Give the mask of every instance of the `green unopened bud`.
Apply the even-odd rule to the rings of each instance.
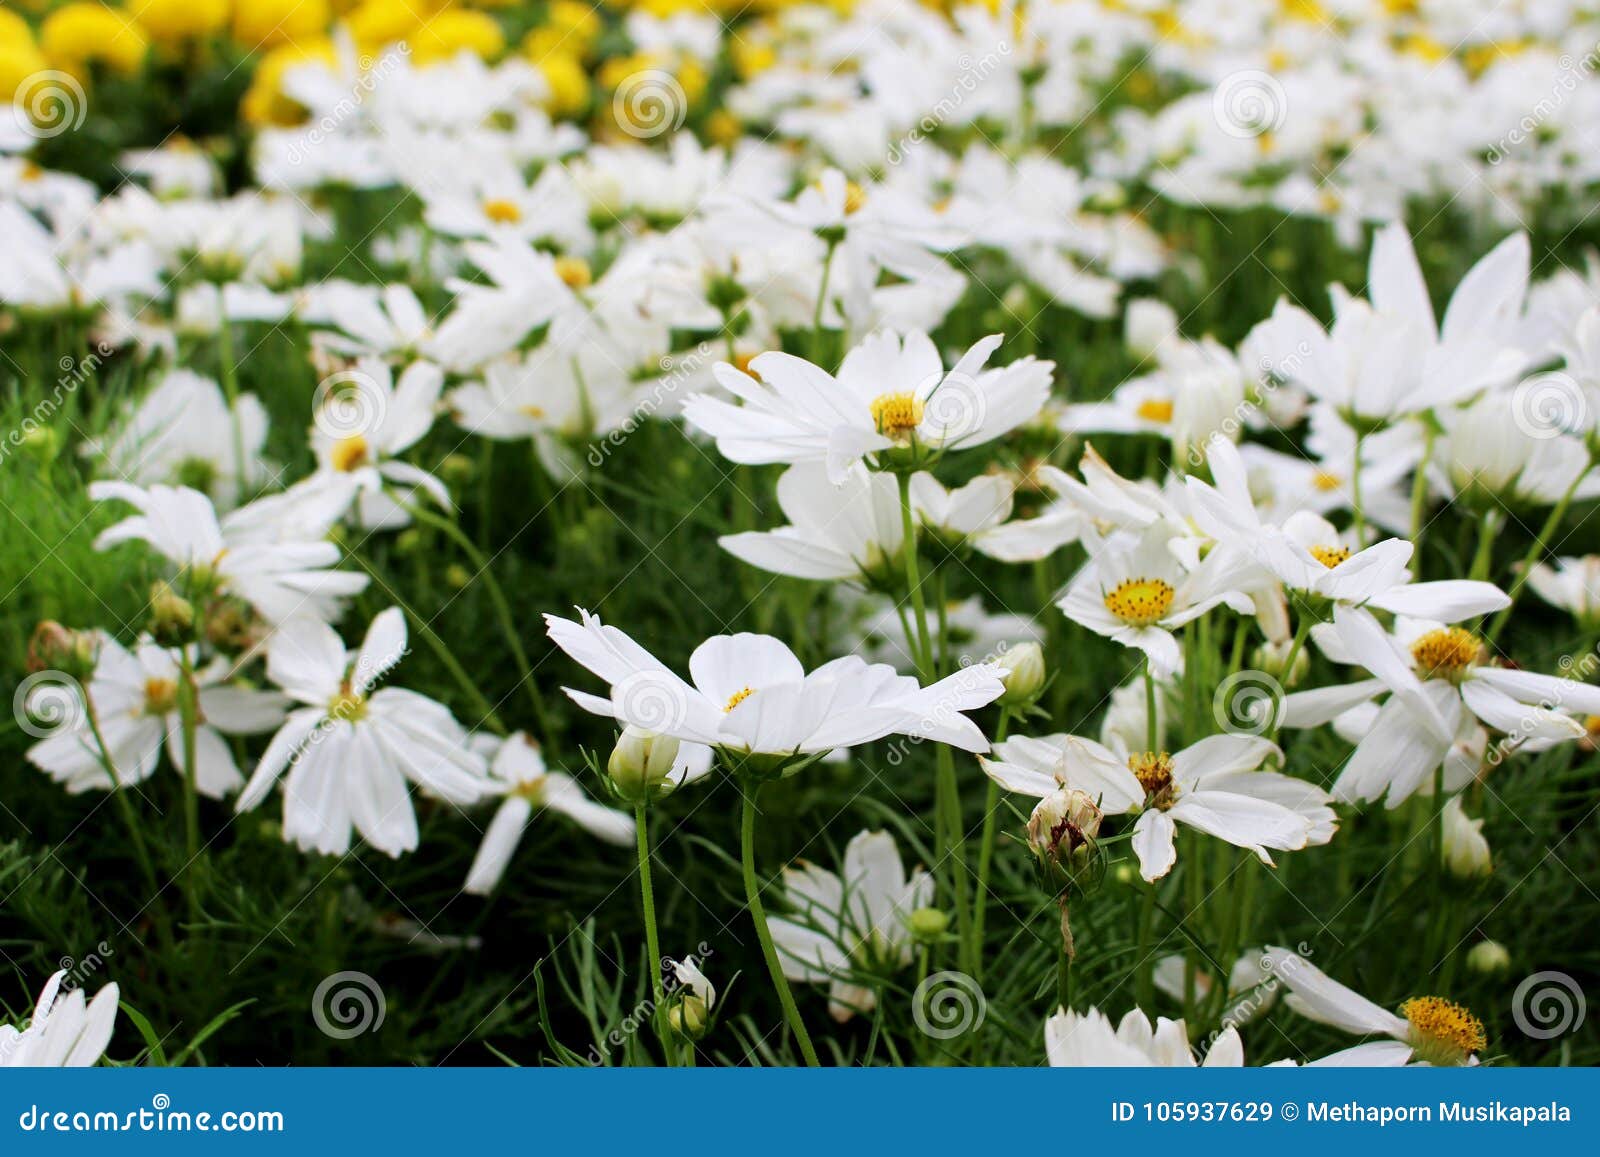
[[[443,578],[452,589],[460,590],[470,585],[473,579],[472,572],[466,567],[460,564],[453,563],[446,567]]]
[[[1310,659],[1309,648],[1301,647],[1292,665],[1288,662],[1290,653],[1293,649],[1293,641],[1286,639],[1279,642],[1266,642],[1255,649],[1252,656],[1253,666],[1278,680],[1285,687],[1292,687],[1298,684],[1309,671]]]
[[[212,601],[206,608],[203,630],[206,638],[217,649],[228,652],[241,653],[249,651],[263,640],[268,632],[268,627],[243,600],[230,596],[225,596]]]
[[[913,938],[924,943],[930,943],[939,940],[945,933],[949,924],[949,917],[943,910],[927,907],[914,910],[908,918],[908,928]]]
[[[61,438],[56,429],[51,425],[29,423],[24,427],[20,441],[21,448],[41,464],[48,464],[54,461],[60,450]]]
[[[1061,787],[1039,801],[1027,823],[1028,840],[1043,870],[1045,887],[1054,893],[1064,893],[1070,886],[1087,884],[1090,871],[1096,862],[1096,840],[1103,814],[1091,797],[1083,791]]]
[[[999,701],[1003,707],[1024,707],[1032,704],[1044,686],[1047,675],[1043,651],[1037,642],[1028,641],[1009,647],[1001,657],[1001,663],[1010,670],[1002,679],[1005,690]]]
[[[1475,945],[1467,954],[1467,965],[1472,971],[1484,974],[1498,974],[1507,971],[1511,964],[1511,957],[1507,948],[1497,941],[1487,940]]]
[[[30,672],[49,670],[60,671],[83,683],[92,676],[98,657],[98,644],[96,636],[90,632],[72,630],[53,620],[47,620],[38,624],[29,642],[26,665]]]
[[[394,541],[394,548],[397,554],[408,556],[416,554],[423,548],[425,540],[421,531],[415,527],[409,527],[398,534]]]
[[[471,480],[476,472],[476,464],[472,458],[465,454],[451,453],[444,458],[440,466],[440,474],[445,481],[454,486],[458,486]]]
[[[680,1035],[692,1040],[698,1040],[704,1035],[709,1023],[709,1014],[705,1001],[696,995],[688,995],[668,1010],[668,1022],[673,1031]]]
[[[1441,822],[1445,863],[1452,874],[1461,879],[1471,879],[1490,875],[1493,871],[1491,850],[1487,840],[1482,834],[1483,819],[1470,819],[1463,810],[1460,797],[1456,796],[1447,802],[1441,812]]]
[[[170,647],[185,645],[194,640],[196,616],[194,606],[168,583],[163,581],[152,586],[150,601],[151,610],[149,628],[151,635],[159,645]]]
[[[675,738],[654,733],[629,725],[619,737],[607,764],[607,771],[614,788],[623,799],[636,803],[645,801],[660,793],[667,787],[669,775],[679,754],[679,741]]]

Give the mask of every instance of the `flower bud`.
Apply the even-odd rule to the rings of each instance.
[[[680,962],[670,962],[669,989],[674,1002],[667,1010],[668,1023],[674,1032],[690,1040],[699,1040],[710,1027],[710,1015],[716,1000],[716,990],[700,968],[696,959],[691,956]]]
[[[1002,681],[1005,689],[999,700],[1000,705],[1008,707],[1024,707],[1030,705],[1038,696],[1045,684],[1047,675],[1043,651],[1038,642],[1026,641],[1007,648],[1001,657],[1001,663],[1009,669]]]
[[[1492,871],[1492,858],[1488,842],[1481,832],[1484,820],[1467,818],[1458,795],[1449,800],[1442,810],[1441,817],[1445,864],[1451,873],[1459,878],[1470,879],[1489,875]]]
[[[1062,787],[1042,799],[1031,814],[1027,826],[1029,843],[1047,874],[1049,886],[1059,891],[1070,885],[1094,858],[1095,840],[1102,818],[1101,810],[1084,791]]]
[[[1279,680],[1284,687],[1291,688],[1297,685],[1310,670],[1310,657],[1309,648],[1301,647],[1291,666],[1288,661],[1294,643],[1289,638],[1276,642],[1266,642],[1257,647],[1252,654],[1252,667]]]
[[[46,620],[37,625],[28,645],[26,666],[30,673],[53,669],[62,672],[82,683],[92,676],[98,657],[98,644],[96,636],[91,632],[72,630],[53,620]]]
[[[923,943],[931,943],[940,939],[948,929],[949,919],[948,914],[939,909],[928,907],[913,910],[908,919],[908,927],[913,939]]]
[[[1467,955],[1467,965],[1472,971],[1483,974],[1496,974],[1505,972],[1512,965],[1509,950],[1501,943],[1491,940],[1485,940],[1475,945]]]
[[[168,583],[163,581],[153,585],[150,600],[150,634],[158,644],[169,647],[182,646],[193,641],[196,618],[194,606]]]
[[[662,792],[678,756],[680,745],[677,738],[656,734],[629,724],[619,738],[607,763],[607,771],[614,788],[622,798],[635,803],[642,802]]]
[[[471,584],[474,576],[468,568],[460,564],[452,563],[446,567],[443,578],[452,589],[461,590]]]
[[[674,1032],[691,1040],[697,1040],[705,1033],[709,1019],[709,1013],[704,1001],[699,996],[689,995],[668,1010],[668,1022]]]

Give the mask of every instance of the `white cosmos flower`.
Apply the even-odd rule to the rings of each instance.
[[[592,801],[573,777],[548,770],[538,746],[520,731],[500,741],[488,770],[488,791],[504,798],[484,834],[463,890],[470,894],[487,895],[498,885],[530,821],[543,810],[561,813],[603,841],[623,847],[632,843],[635,834],[634,817]]]
[[[327,485],[357,503],[360,524],[373,529],[406,526],[412,519],[404,507],[420,489],[445,510],[453,507],[448,491],[439,479],[399,457],[427,434],[433,423],[444,380],[443,370],[428,361],[414,362],[401,373],[397,383],[387,362],[375,357],[363,357],[350,372],[338,376],[340,388],[327,390],[313,419],[311,446]]]
[[[1044,1032],[1046,1053],[1050,1067],[1196,1067],[1196,1059],[1189,1043],[1185,1021],[1159,1017],[1154,1028],[1143,1011],[1133,1008],[1114,1028],[1109,1018],[1092,1006],[1085,1014],[1062,1008],[1047,1019]],[[1244,1064],[1242,1041],[1232,1025],[1217,1035],[1199,1067],[1238,1067]]]
[[[1580,557],[1562,557],[1536,564],[1528,570],[1527,585],[1543,600],[1553,606],[1567,611],[1581,622],[1591,622],[1600,619],[1600,555],[1588,555]]]
[[[1406,1000],[1397,1016],[1332,979],[1301,956],[1284,948],[1268,948],[1267,953],[1279,962],[1276,972],[1290,991],[1287,1002],[1304,1016],[1358,1035],[1392,1038],[1363,1044],[1321,1060],[1324,1065],[1387,1067],[1418,1063],[1437,1065],[1474,1065],[1486,1042],[1482,1022],[1461,1006],[1432,995]]]
[[[1532,424],[1535,418],[1512,392],[1500,392],[1484,396],[1467,407],[1440,415],[1446,429],[1436,448],[1431,475],[1437,488],[1446,494],[1480,501],[1498,516],[1500,504],[1551,505],[1576,485],[1575,498],[1584,499],[1595,496],[1596,485],[1589,453],[1580,437],[1543,431]]]
[[[855,655],[836,659],[808,673],[786,644],[771,636],[744,633],[711,637],[698,646],[688,662],[693,684],[681,679],[620,629],[609,627],[580,607],[579,623],[546,614],[550,637],[567,654],[610,685],[609,698],[567,689],[567,694],[585,710],[651,731],[742,755],[786,757],[829,752],[897,734],[916,736],[974,751],[986,751],[989,744],[975,724],[960,713],[992,703],[1004,692],[1002,665],[985,663],[967,667],[926,688],[884,664],[870,664]]]
[[[1131,550],[1107,546],[1081,569],[1057,605],[1069,619],[1103,636],[1145,652],[1155,675],[1164,677],[1180,670],[1184,658],[1173,632],[1224,602],[1240,614],[1252,614],[1255,606],[1240,586],[1250,578],[1251,565],[1247,557],[1220,546],[1210,552],[1192,571],[1186,572],[1171,550],[1166,532],[1158,529],[1144,536]]]
[[[1391,636],[1365,610],[1336,608],[1330,642],[1335,660],[1363,666],[1373,676],[1350,684],[1294,693],[1285,698],[1281,726],[1293,728],[1316,727],[1380,696],[1388,696],[1334,784],[1333,795],[1344,802],[1369,802],[1387,796],[1387,807],[1394,808],[1420,789],[1452,752],[1471,716],[1509,737],[1514,744],[1546,744],[1583,738],[1586,729],[1573,715],[1600,714],[1600,688],[1580,681],[1494,666],[1484,642],[1471,631],[1436,620],[1399,618]]]
[[[327,531],[317,511],[318,498],[307,492],[303,503],[289,492],[257,500],[228,514],[220,523],[209,498],[190,488],[159,485],[143,488],[122,482],[100,481],[89,486],[89,497],[98,501],[123,501],[139,512],[103,531],[94,542],[98,550],[129,541],[143,541],[182,571],[193,569],[213,578],[218,593],[241,598],[272,624],[303,614],[329,620],[342,613],[344,601],[366,589],[369,576],[330,569],[343,557],[335,543],[311,538]],[[295,528],[306,525],[305,537]]]
[[[316,620],[296,619],[278,628],[268,647],[267,674],[290,698],[307,705],[292,712],[269,744],[237,803],[239,813],[256,808],[286,771],[282,834],[302,849],[336,855],[349,851],[352,828],[377,849],[393,857],[417,847],[418,833],[408,782],[458,807],[476,802],[488,789],[484,759],[469,746],[467,734],[446,707],[420,694],[394,687],[373,691],[375,683],[395,666],[407,651],[407,626],[399,608],[391,608],[374,617],[361,648],[352,654],[331,627]]]
[[[805,579],[861,581],[872,587],[892,587],[904,573],[901,561],[904,531],[896,480],[891,476],[859,469],[850,470],[840,484],[830,481],[821,463],[809,462],[788,467],[776,484],[777,503],[790,523],[771,531],[751,531],[722,536],[717,542],[734,557],[766,571]]]
[[[92,1067],[98,1063],[110,1041],[114,1028],[119,999],[119,989],[116,983],[107,984],[89,1001],[82,988],[74,987],[63,995],[60,990],[68,974],[63,970],[52,975],[41,993],[33,1016],[19,1027],[0,1025],[0,1068]]]
[[[338,281],[319,288],[315,294],[315,321],[329,328],[316,330],[312,338],[314,347],[344,357],[379,357],[407,362],[429,354],[434,330],[430,319],[412,288],[399,282],[381,287]]]
[[[853,464],[888,451],[916,448],[931,451],[965,448],[991,441],[1035,416],[1048,396],[1053,364],[1026,357],[1000,369],[983,369],[1002,339],[996,334],[976,343],[947,372],[930,337],[918,331],[901,336],[886,330],[869,337],[847,354],[836,377],[800,358],[780,352],[766,352],[751,361],[752,376],[722,362],[714,369],[719,384],[744,404],[740,405],[702,394],[688,400],[683,413],[689,424],[716,439],[720,451],[732,461],[749,464],[825,462],[830,481],[841,482]]]
[[[1084,791],[1106,815],[1138,813],[1131,842],[1145,880],[1154,881],[1169,872],[1176,860],[1176,822],[1254,852],[1265,864],[1273,864],[1268,850],[1295,850],[1329,841],[1336,827],[1327,795],[1313,785],[1280,773],[1258,770],[1269,757],[1282,755],[1273,743],[1255,736],[1214,735],[1174,754],[1139,752],[1124,758],[1088,738],[1059,734],[1039,738],[1017,737],[996,745],[993,758],[979,758],[986,774],[1004,789],[1040,799],[1063,787]]]
[[[173,768],[184,769],[183,729],[179,705],[180,667],[174,652],[142,638],[132,653],[107,636],[100,637],[97,664],[87,691],[119,785],[140,783],[154,773],[164,744]],[[288,700],[280,694],[227,684],[232,665],[219,657],[194,671],[199,719],[195,732],[197,790],[217,800],[237,789],[243,781],[226,736],[254,734],[275,729],[283,720]],[[79,718],[72,729],[43,739],[28,750],[28,758],[73,794],[113,787],[88,716],[88,704],[80,704]]]
[[[853,981],[858,974],[887,974],[908,966],[914,957],[908,919],[912,913],[931,904],[934,894],[934,879],[919,867],[907,876],[894,836],[884,832],[861,831],[848,843],[839,875],[807,862],[783,871],[786,900],[795,917],[770,919],[769,927],[788,980],[829,985],[829,1011],[841,1023],[876,1006],[873,988]]]

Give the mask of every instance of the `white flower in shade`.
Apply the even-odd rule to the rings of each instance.
[[[159,485],[143,488],[122,482],[100,481],[89,486],[89,497],[98,501],[123,501],[139,512],[104,530],[94,543],[101,550],[129,541],[143,541],[177,567],[213,581],[216,593],[241,598],[272,624],[302,614],[330,620],[342,613],[344,601],[366,589],[369,576],[330,569],[342,559],[337,545],[319,538],[327,531],[324,504],[312,491],[267,496],[229,513],[220,523],[209,498],[190,488]]]
[[[1101,635],[1145,652],[1154,673],[1163,677],[1182,669],[1183,656],[1173,632],[1224,602],[1240,614],[1253,614],[1254,604],[1240,586],[1251,579],[1253,567],[1248,558],[1221,546],[1213,550],[1191,571],[1186,572],[1172,552],[1166,534],[1158,528],[1129,549],[1107,546],[1084,566],[1057,605],[1069,619]]]
[[[1238,1028],[1268,1011],[1276,1002],[1278,989],[1273,977],[1271,956],[1264,956],[1265,949],[1248,951],[1237,959],[1228,973],[1225,992],[1227,1000],[1219,1022]],[[1189,988],[1188,959],[1180,954],[1170,954],[1159,959],[1151,970],[1155,988],[1179,1002],[1187,1000]],[[1208,968],[1201,966],[1195,970],[1193,978],[1195,996],[1202,1001],[1209,999],[1219,980]]]
[[[1527,573],[1527,585],[1544,601],[1571,614],[1583,624],[1600,620],[1600,554],[1578,557],[1563,557],[1535,564]]]
[[[404,506],[414,501],[419,489],[445,510],[453,507],[448,491],[437,477],[407,462],[399,457],[431,430],[443,384],[443,371],[431,363],[418,360],[405,369],[396,382],[386,361],[368,356],[332,381],[336,387],[325,391],[313,421],[311,444],[321,473],[329,487],[356,502],[361,525],[371,528],[390,528],[408,525],[411,519]]]
[[[290,698],[307,705],[293,712],[270,742],[236,805],[240,813],[257,807],[285,772],[283,835],[302,849],[338,855],[350,850],[352,828],[377,849],[393,857],[417,847],[418,833],[408,782],[458,807],[474,803],[489,789],[483,757],[470,748],[467,734],[445,706],[414,692],[396,688],[372,689],[407,653],[407,626],[399,608],[391,608],[374,617],[360,650],[352,654],[331,627],[316,620],[296,619],[278,628],[268,647],[267,674]]]
[[[1392,1038],[1363,1044],[1323,1059],[1320,1064],[1383,1067],[1420,1063],[1436,1065],[1476,1065],[1476,1054],[1487,1045],[1483,1023],[1462,1006],[1433,995],[1412,998],[1400,1006],[1400,1016],[1391,1013],[1334,980],[1299,955],[1282,948],[1269,948],[1267,953],[1279,962],[1276,972],[1289,989],[1288,1004],[1304,1016],[1358,1035]]]
[[[1062,1008],[1048,1018],[1045,1025],[1045,1047],[1050,1067],[1196,1067],[1197,1061],[1189,1043],[1185,1021],[1159,1018],[1154,1027],[1144,1012],[1133,1008],[1115,1027],[1104,1014],[1092,1007],[1084,1014]],[[1230,1026],[1217,1035],[1199,1067],[1238,1067],[1244,1064],[1242,1042],[1236,1029]]]
[[[463,889],[469,894],[488,895],[499,883],[527,827],[536,814],[546,810],[563,814],[603,841],[620,846],[630,845],[636,835],[632,816],[592,801],[573,777],[548,770],[538,747],[521,731],[501,740],[488,769],[487,790],[504,798],[486,830]]]
[[[1593,498],[1597,490],[1588,450],[1580,438],[1543,430],[1533,425],[1537,416],[1526,412],[1528,406],[1513,393],[1504,391],[1484,396],[1468,406],[1440,415],[1446,429],[1435,450],[1432,473],[1437,488],[1458,498],[1472,500],[1494,511],[1502,504],[1552,505],[1576,485],[1575,498]]]
[[[705,776],[711,769],[712,750],[704,744],[680,742],[677,738],[654,733],[629,724],[622,731],[607,762],[606,771],[612,787],[624,800],[635,803],[670,793]]]
[[[451,280],[446,284],[455,299],[451,312],[437,328],[432,350],[439,362],[451,371],[468,372],[514,349],[534,331],[560,314],[582,306],[559,272],[555,258],[521,241],[502,238],[489,242],[470,242],[462,247],[467,258],[485,274],[489,284],[474,280]]]
[[[61,989],[67,974],[64,970],[55,973],[45,985],[32,1018],[19,1027],[0,1025],[0,1068],[22,1068],[93,1067],[101,1059],[113,1033],[119,998],[119,986],[113,982],[102,987],[92,1000],[87,1000],[82,989],[74,987],[63,995]]]
[[[1149,882],[1163,877],[1176,862],[1176,824],[1181,823],[1256,854],[1267,865],[1273,864],[1268,850],[1296,850],[1330,841],[1337,824],[1326,794],[1314,785],[1276,772],[1258,770],[1266,759],[1281,754],[1273,743],[1253,736],[1214,735],[1174,754],[1139,752],[1123,758],[1093,740],[1069,734],[1038,738],[1016,737],[996,745],[992,758],[979,758],[983,769],[1001,788],[1041,799],[1062,787],[1080,790],[1098,802],[1105,815],[1138,813],[1131,840],[1143,877]]]
[[[102,456],[106,464],[121,480],[141,485],[163,483],[188,485],[207,494],[220,509],[231,509],[241,492],[257,491],[268,478],[268,467],[261,455],[269,427],[266,411],[254,394],[242,394],[231,410],[217,382],[186,370],[172,370],[117,423],[104,439],[88,443],[84,452]],[[236,450],[241,442],[244,455],[242,468]]]
[[[1395,223],[1378,231],[1369,264],[1369,301],[1352,297],[1339,287],[1334,292],[1335,322],[1328,332],[1306,311],[1281,299],[1270,317],[1250,334],[1250,347],[1284,379],[1301,385],[1348,418],[1364,422],[1385,422],[1465,400],[1484,390],[1510,383],[1529,360],[1518,344],[1529,263],[1527,235],[1511,235],[1475,265],[1458,285],[1441,324],[1437,321],[1406,227]]]
[[[174,652],[142,638],[132,654],[109,637],[100,637],[96,668],[88,688],[89,699],[119,785],[138,784],[154,773],[164,744],[173,768],[184,769],[183,729],[179,705],[180,667]],[[283,720],[288,701],[283,695],[227,684],[231,665],[220,657],[194,671],[198,702],[198,723],[195,732],[197,790],[210,798],[220,798],[237,789],[243,781],[226,736],[254,734],[275,729]],[[101,750],[89,722],[87,704],[82,704],[76,727],[37,742],[28,750],[28,758],[73,794],[113,787]]]
[[[1484,819],[1470,819],[1464,812],[1461,796],[1457,795],[1448,800],[1441,811],[1441,818],[1444,858],[1447,866],[1454,875],[1463,878],[1486,876],[1493,872],[1493,864],[1490,846],[1482,831]]]
[[[1581,739],[1587,732],[1574,715],[1600,714],[1600,688],[1575,680],[1494,666],[1483,639],[1467,629],[1435,620],[1397,619],[1393,634],[1387,633],[1368,612],[1340,607],[1335,610],[1333,630],[1324,647],[1336,661],[1363,666],[1372,677],[1344,685],[1294,693],[1285,698],[1280,725],[1290,728],[1316,727],[1380,696],[1388,695],[1333,786],[1333,796],[1344,802],[1370,802],[1386,796],[1391,809],[1418,791],[1451,753],[1472,717],[1509,737],[1514,746]]]
[[[688,663],[693,683],[684,681],[622,631],[579,609],[580,623],[545,615],[551,640],[577,662],[611,685],[608,698],[568,689],[567,694],[584,709],[651,731],[703,744],[740,756],[790,757],[824,753],[897,734],[917,736],[974,751],[988,750],[987,739],[963,713],[991,703],[1003,693],[1003,666],[975,664],[926,687],[883,664],[870,664],[855,655],[836,659],[808,673],[786,644],[771,636],[744,633],[711,637],[696,648]]]
[[[1053,364],[1026,357],[1000,369],[983,369],[1002,339],[997,334],[976,343],[946,372],[936,347],[925,333],[896,334],[886,331],[870,336],[847,354],[836,377],[802,359],[780,352],[763,353],[750,363],[753,376],[724,363],[715,367],[717,381],[743,405],[702,394],[688,400],[683,413],[689,424],[716,439],[720,451],[732,461],[749,464],[825,462],[829,480],[841,483],[852,464],[897,450],[937,451],[972,447],[997,438],[1036,415],[1048,396]]]
[[[682,960],[670,960],[672,986],[669,994],[672,1004],[668,1011],[669,1022],[674,1030],[692,1040],[704,1035],[715,1007],[717,992],[692,955]]]
[[[1129,381],[1118,387],[1107,401],[1069,405],[1062,422],[1068,429],[1084,433],[1147,433],[1169,438],[1176,456],[1198,459],[1207,440],[1222,431],[1238,431],[1246,410],[1244,376],[1237,359],[1229,350],[1209,338],[1199,342],[1178,339],[1165,342],[1156,353],[1161,365],[1156,372]]]
[[[766,571],[806,579],[829,580],[857,580],[874,587],[892,589],[903,577],[904,527],[896,480],[888,475],[852,469],[838,485],[830,481],[822,464],[809,462],[788,467],[776,484],[777,503],[790,523],[769,532],[751,531],[722,536],[718,543],[734,557]]]
[[[322,286],[315,296],[315,321],[329,327],[312,333],[314,347],[344,357],[374,356],[408,362],[428,355],[433,335],[432,322],[410,285],[396,283],[380,287],[346,282],[336,282]]]
[[[934,879],[920,868],[907,875],[894,836],[884,832],[862,831],[848,842],[839,875],[808,862],[783,870],[784,887],[793,918],[772,918],[769,928],[788,980],[829,985],[829,1013],[841,1023],[876,1006],[876,995],[871,987],[856,982],[862,974],[869,976],[895,972],[913,962],[913,942],[908,923],[910,914],[931,904],[934,894]]]

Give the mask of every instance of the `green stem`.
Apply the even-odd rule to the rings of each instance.
[[[1144,883],[1137,927],[1136,949],[1134,958],[1136,1003],[1142,1008],[1149,1008],[1153,999],[1153,973],[1148,959],[1151,945],[1157,896],[1157,883],[1152,881]]]
[[[922,590],[916,532],[910,494],[910,475],[902,470],[897,476],[904,542],[902,548],[904,566],[917,632],[916,645],[920,651],[915,660],[924,683],[934,682],[933,648]]]
[[[769,930],[766,913],[760,899],[760,887],[754,867],[755,827],[759,784],[740,782],[743,801],[741,824],[741,853],[743,880],[748,905],[772,982],[780,1000],[786,1020],[809,1067],[820,1067],[820,1062],[798,1011]]]
[[[1357,430],[1355,434],[1355,443],[1351,477],[1353,525],[1358,550],[1363,549],[1367,544],[1361,484],[1363,433]]]
[[[229,407],[236,475],[236,501],[242,504],[246,497],[247,463],[241,417],[238,404],[240,394],[231,325],[226,313],[223,287],[218,285],[218,353],[221,384]]]
[[[1499,526],[1492,512],[1484,512],[1479,523],[1479,533],[1477,546],[1469,572],[1469,579],[1481,581],[1487,580],[1491,571],[1494,540]]]
[[[1547,541],[1559,528],[1574,498],[1581,481],[1588,476],[1595,460],[1592,454],[1586,458],[1585,468],[1577,474],[1550,514],[1520,565],[1508,593],[1511,603],[1501,610],[1493,621],[1487,637],[1491,644],[1496,642],[1508,619],[1527,581],[1532,568],[1538,563],[1547,547]]]
[[[87,722],[100,754],[100,760],[111,782],[111,790],[128,831],[136,855],[151,891],[152,903],[156,901],[160,887],[138,819],[124,790],[99,723],[96,711],[87,687],[83,687],[83,693]]]
[[[980,843],[977,886],[973,907],[973,939],[976,949],[974,960],[979,970],[973,975],[981,980],[987,902],[993,857],[997,838],[999,802],[999,788],[995,780],[987,778],[984,819]],[[1010,707],[1001,706],[994,743],[998,744],[1005,741],[1010,719]]]
[[[1144,671],[1144,678],[1146,694],[1147,726],[1147,752],[1154,753],[1158,751],[1158,722],[1156,688],[1155,680],[1150,660],[1147,656]]]
[[[635,805],[637,848],[642,902],[651,976],[651,988],[654,1002],[652,1018],[669,1067],[674,1064],[675,1050],[670,1031],[664,1024],[665,998],[651,871],[651,856],[648,831],[648,805],[641,801]]]
[[[177,697],[180,715],[181,741],[183,756],[184,814],[186,860],[183,871],[184,887],[191,922],[198,924],[200,920],[200,907],[198,865],[200,852],[197,755],[198,693],[187,649],[179,648],[180,679]]]

